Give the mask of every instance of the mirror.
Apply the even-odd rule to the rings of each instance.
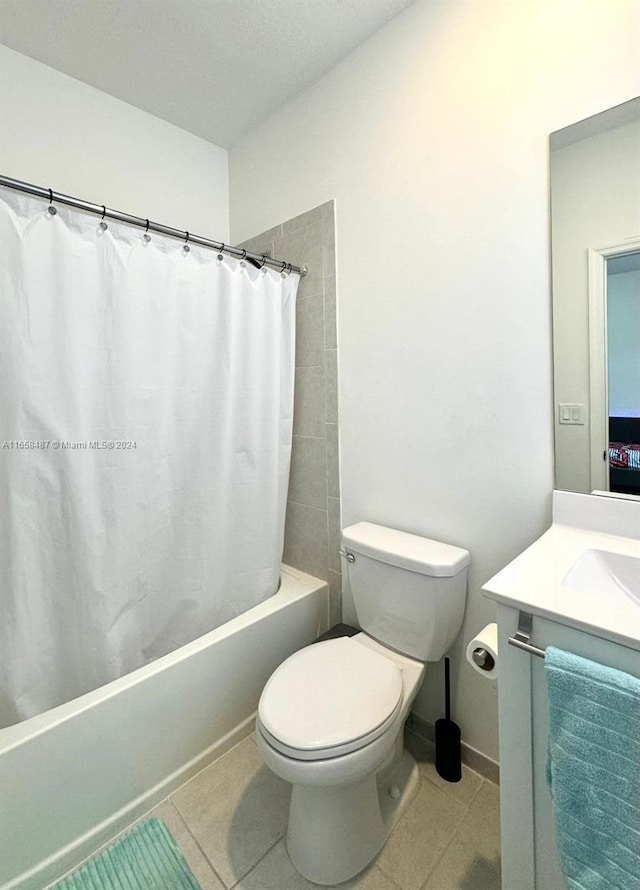
[[[551,224],[552,261],[556,488],[579,492],[608,492],[619,495],[640,496],[640,97],[556,132],[550,136]]]

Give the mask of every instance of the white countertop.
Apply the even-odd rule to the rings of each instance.
[[[601,550],[640,558],[640,540],[636,537],[628,537],[555,523],[550,529],[483,586],[483,590],[487,596],[501,603],[507,604],[636,649],[640,650],[640,602],[621,589],[606,593],[574,589],[563,584],[567,574],[577,559],[588,549]]]

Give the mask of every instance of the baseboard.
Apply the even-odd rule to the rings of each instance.
[[[411,735],[412,746],[416,751],[420,751],[426,760],[433,760],[435,747],[435,729],[434,725],[412,712],[407,721],[405,728],[405,732]],[[462,762],[470,768],[492,782],[499,784],[500,780],[500,770],[499,763],[495,761],[463,741],[461,741],[461,752]]]
[[[172,793],[253,732],[255,712],[227,734],[159,783],[105,820],[33,868],[2,885],[1,890],[41,890],[49,887],[74,870],[110,843],[132,824],[145,815]]]

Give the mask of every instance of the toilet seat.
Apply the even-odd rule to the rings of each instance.
[[[403,696],[402,670],[396,663],[351,638],[344,637],[312,645],[295,653],[274,672],[264,689],[258,708],[258,728],[267,742],[282,754],[298,760],[319,760],[337,757],[362,748],[381,736],[395,720],[402,706]]]

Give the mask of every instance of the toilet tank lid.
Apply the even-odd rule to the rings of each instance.
[[[359,522],[343,530],[342,537],[345,548],[355,553],[370,557],[385,563],[433,577],[448,577],[456,575],[470,563],[470,555],[467,550],[420,536],[367,522]]]

